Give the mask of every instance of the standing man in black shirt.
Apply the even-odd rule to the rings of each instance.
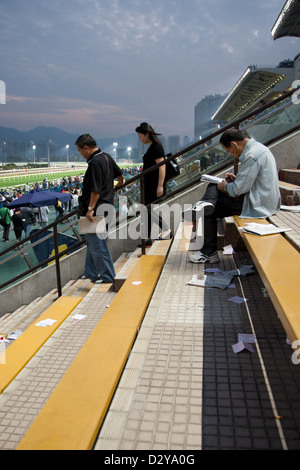
[[[124,185],[124,180],[122,171],[111,157],[99,149],[95,140],[88,134],[83,134],[77,139],[75,144],[82,157],[87,161],[88,167],[84,176],[82,194],[80,201],[81,215],[86,216],[89,221],[93,222],[98,207],[103,204],[113,204],[114,192],[114,179],[118,178],[118,186]],[[80,278],[88,278],[93,282],[99,284],[103,282],[109,283],[114,281],[115,275],[115,271],[112,258],[109,249],[107,241],[107,236],[102,234],[93,233],[86,235],[87,250],[84,274]]]

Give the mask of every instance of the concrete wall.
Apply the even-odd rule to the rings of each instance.
[[[276,160],[278,170],[283,169],[295,169],[299,167],[300,163],[300,131],[290,136],[286,137],[279,142],[271,145],[270,148]]]

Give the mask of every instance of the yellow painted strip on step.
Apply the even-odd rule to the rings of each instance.
[[[59,384],[17,448],[19,450],[90,450],[93,445],[121,375],[138,330],[158,280],[165,261],[165,256],[141,256],[134,270],[127,279]],[[136,281],[142,281],[137,285],[131,284]]]
[[[63,296],[59,298],[29,327],[1,354],[0,361],[0,393],[2,393],[6,388],[32,358],[36,353],[57,329],[76,307],[82,299],[81,297],[71,297]],[[49,318],[57,321],[52,326],[40,327],[36,326],[36,323]]]

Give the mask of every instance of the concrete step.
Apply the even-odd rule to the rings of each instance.
[[[281,169],[279,172],[279,177],[280,181],[282,181],[296,185],[299,185],[300,187],[300,169]]]
[[[6,315],[6,316],[1,318],[0,325],[0,330],[1,334],[8,334],[12,331],[19,330],[24,331],[30,322],[31,322],[40,315],[43,310],[51,303],[54,294],[53,290],[46,295],[47,296],[37,298],[32,302],[28,305],[24,305],[19,308],[15,311]]]
[[[288,205],[290,206],[295,205],[299,205],[300,201],[300,185],[293,184],[285,181],[279,181],[279,187],[283,206],[284,205]]]
[[[114,284],[114,288],[115,292],[118,292],[132,271],[136,265],[141,256],[141,248],[139,247],[133,252],[128,253],[124,259],[122,264],[117,272]],[[158,240],[153,243],[151,247],[146,247],[146,255],[166,255],[169,249],[172,242],[172,238],[171,240]]]
[[[57,289],[53,289],[49,293],[42,297],[38,297],[34,301],[27,305],[22,306],[13,312],[8,313],[0,318],[0,335],[6,336],[11,332],[17,330],[23,332],[57,299]],[[65,296],[85,297],[93,289],[94,285],[88,280],[75,279],[77,280],[70,280],[62,289],[62,295]],[[123,260],[127,258],[128,252],[125,252],[115,261],[115,270],[119,270]],[[106,291],[108,286],[106,285]]]

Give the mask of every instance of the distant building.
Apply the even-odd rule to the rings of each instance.
[[[194,111],[194,136],[197,141],[200,136],[207,135],[220,121],[212,121],[212,117],[213,115],[223,102],[227,95],[209,95],[204,98],[195,106]]]
[[[167,153],[171,153],[173,154],[177,152],[179,150],[180,146],[180,139],[179,135],[170,135],[172,136],[168,136],[167,143]]]

